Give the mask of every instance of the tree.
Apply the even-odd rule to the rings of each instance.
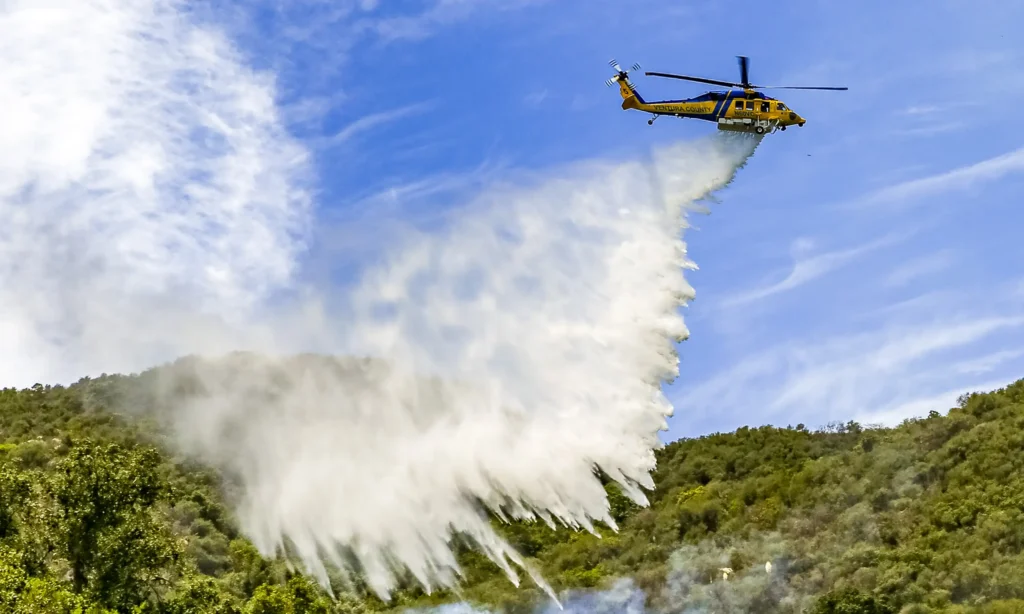
[[[123,610],[145,601],[154,586],[167,581],[159,572],[176,559],[176,548],[166,531],[154,520],[152,507],[167,490],[158,472],[159,456],[149,448],[127,449],[116,444],[99,445],[86,441],[73,447],[65,458],[61,459],[46,486],[54,504],[49,524],[57,552],[68,561],[74,593],[85,593],[102,606]]]
[[[854,589],[851,588],[827,593],[818,599],[811,614],[895,614],[895,610],[872,596],[863,593]]]
[[[221,593],[212,578],[201,576],[191,576],[180,581],[172,595],[157,607],[147,603],[142,606],[134,614],[148,614],[152,613],[167,614],[239,614],[239,609]]]
[[[22,506],[30,493],[30,481],[19,472],[9,467],[1,467],[0,472],[0,539],[5,539],[12,536],[16,529],[16,510]]]
[[[294,576],[284,585],[275,585],[265,584],[260,586],[246,605],[245,614],[331,614],[332,606],[329,598],[302,576]]]

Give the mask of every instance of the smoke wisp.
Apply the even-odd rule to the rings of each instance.
[[[518,567],[545,582],[495,533],[475,503],[592,531],[595,520],[613,526],[605,494],[593,471],[597,465],[643,505],[661,429],[672,410],[659,387],[678,372],[673,343],[689,334],[678,309],[694,295],[682,272],[691,265],[681,238],[687,207],[728,183],[760,142],[757,138],[722,134],[657,150],[649,161],[590,162],[488,187],[450,228],[389,247],[385,262],[367,271],[339,308],[323,308],[331,288],[305,288],[292,306],[270,310],[266,302],[275,292],[292,288],[312,213],[307,192],[307,151],[280,126],[271,79],[251,71],[218,31],[186,20],[175,1],[135,0],[120,3],[54,1],[8,3],[0,14],[0,57],[11,69],[0,73],[0,100],[15,129],[1,131],[0,210],[12,229],[0,239],[0,334],[7,382],[62,381],[102,371],[135,371],[184,354],[215,355],[243,347],[258,351],[233,358],[187,361],[160,373],[153,383],[181,449],[237,477],[244,489],[237,511],[244,531],[266,555],[287,546],[313,573],[326,580],[325,562],[356,564],[379,596],[388,597],[399,569],[409,569],[425,587],[451,586],[459,574],[449,543],[454,531],[467,534],[518,583]],[[283,358],[300,348],[363,357],[363,362]]]
[[[794,583],[792,563],[806,568],[806,561],[796,547],[779,533],[755,533],[744,539],[724,539],[716,536],[694,544],[687,544],[672,554],[664,585],[658,590],[648,595],[629,578],[620,578],[603,589],[566,591],[560,595],[561,604],[541,604],[533,609],[534,614],[555,614],[560,611],[570,614],[760,614],[766,612],[789,614],[808,611],[813,601],[813,591],[807,591],[799,579]],[[406,610],[407,614],[498,614],[492,610],[461,602],[420,610]]]

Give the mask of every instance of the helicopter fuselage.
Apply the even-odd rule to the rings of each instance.
[[[762,133],[782,129],[792,125],[803,126],[806,120],[780,100],[765,95],[759,91],[735,89],[724,91],[712,91],[687,99],[646,102],[627,80],[618,81],[623,101],[622,106],[624,110],[633,109],[650,113],[655,116],[647,123],[652,124],[657,117],[663,115],[717,122],[719,130]]]

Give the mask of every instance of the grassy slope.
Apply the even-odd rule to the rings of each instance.
[[[784,586],[751,584],[746,599],[769,605],[788,595],[799,605],[826,604],[819,596],[850,588],[890,611],[974,611],[973,604],[987,604],[982,611],[1019,611],[1012,600],[1024,598],[1024,480],[1024,383],[1023,379],[1001,391],[972,396],[944,417],[936,413],[893,429],[868,429],[852,423],[812,433],[801,427],[747,429],[674,443],[660,452],[651,507],[638,509],[608,486],[620,532],[602,531],[603,538],[537,524],[498,525],[520,551],[532,558],[555,588],[602,587],[618,577],[631,577],[648,594],[650,605],[680,605],[681,591],[662,591],[667,579],[690,573],[694,598],[721,566],[735,569],[738,588],[771,558]],[[130,425],[114,414],[84,409],[83,394],[100,401],[127,380],[106,377],[71,387],[0,391],[0,455],[8,466],[44,474],[83,436],[102,441],[133,442],[154,429],[153,425]],[[260,585],[284,582],[284,567],[261,560],[235,528],[214,475],[166,456],[160,471],[173,488],[169,503],[161,505],[161,519],[187,540],[188,564],[217,580],[217,588],[243,606]],[[464,595],[474,601],[511,607],[541,597],[528,580],[516,590],[496,567],[467,548],[462,557],[467,575]],[[424,595],[411,584],[394,605],[421,605],[453,600],[452,594]],[[360,604],[343,605],[336,610],[386,609],[378,600],[367,598]]]

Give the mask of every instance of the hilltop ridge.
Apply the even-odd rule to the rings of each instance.
[[[837,603],[857,604],[865,612],[1010,612],[1024,606],[1024,490],[1021,475],[1024,441],[1024,379],[1001,390],[964,396],[945,416],[938,411],[889,429],[848,422],[813,430],[803,427],[757,427],[677,441],[660,450],[650,508],[639,508],[606,483],[619,533],[600,526],[601,538],[539,523],[491,521],[556,589],[604,590],[625,577],[646,595],[648,609],[710,606],[724,599],[742,610],[842,612]],[[239,531],[231,513],[232,481],[171,451],[157,421],[110,412],[103,403],[122,404],[133,397],[133,386],[154,373],[84,379],[73,385],[0,390],[0,421],[3,492],[0,504],[0,599],[6,611],[70,611],[74,603],[112,611],[183,612],[192,606],[210,612],[364,612],[458,601],[448,590],[428,596],[411,579],[390,604],[381,603],[360,581],[349,587],[335,577],[342,598],[334,604],[310,579],[290,572],[282,562],[265,560]],[[521,612],[546,599],[530,580],[517,590],[494,564],[467,546],[458,550],[465,575],[461,596],[475,603]],[[729,582],[720,583],[721,568],[733,570]],[[764,572],[765,561],[773,561],[772,574]]]

